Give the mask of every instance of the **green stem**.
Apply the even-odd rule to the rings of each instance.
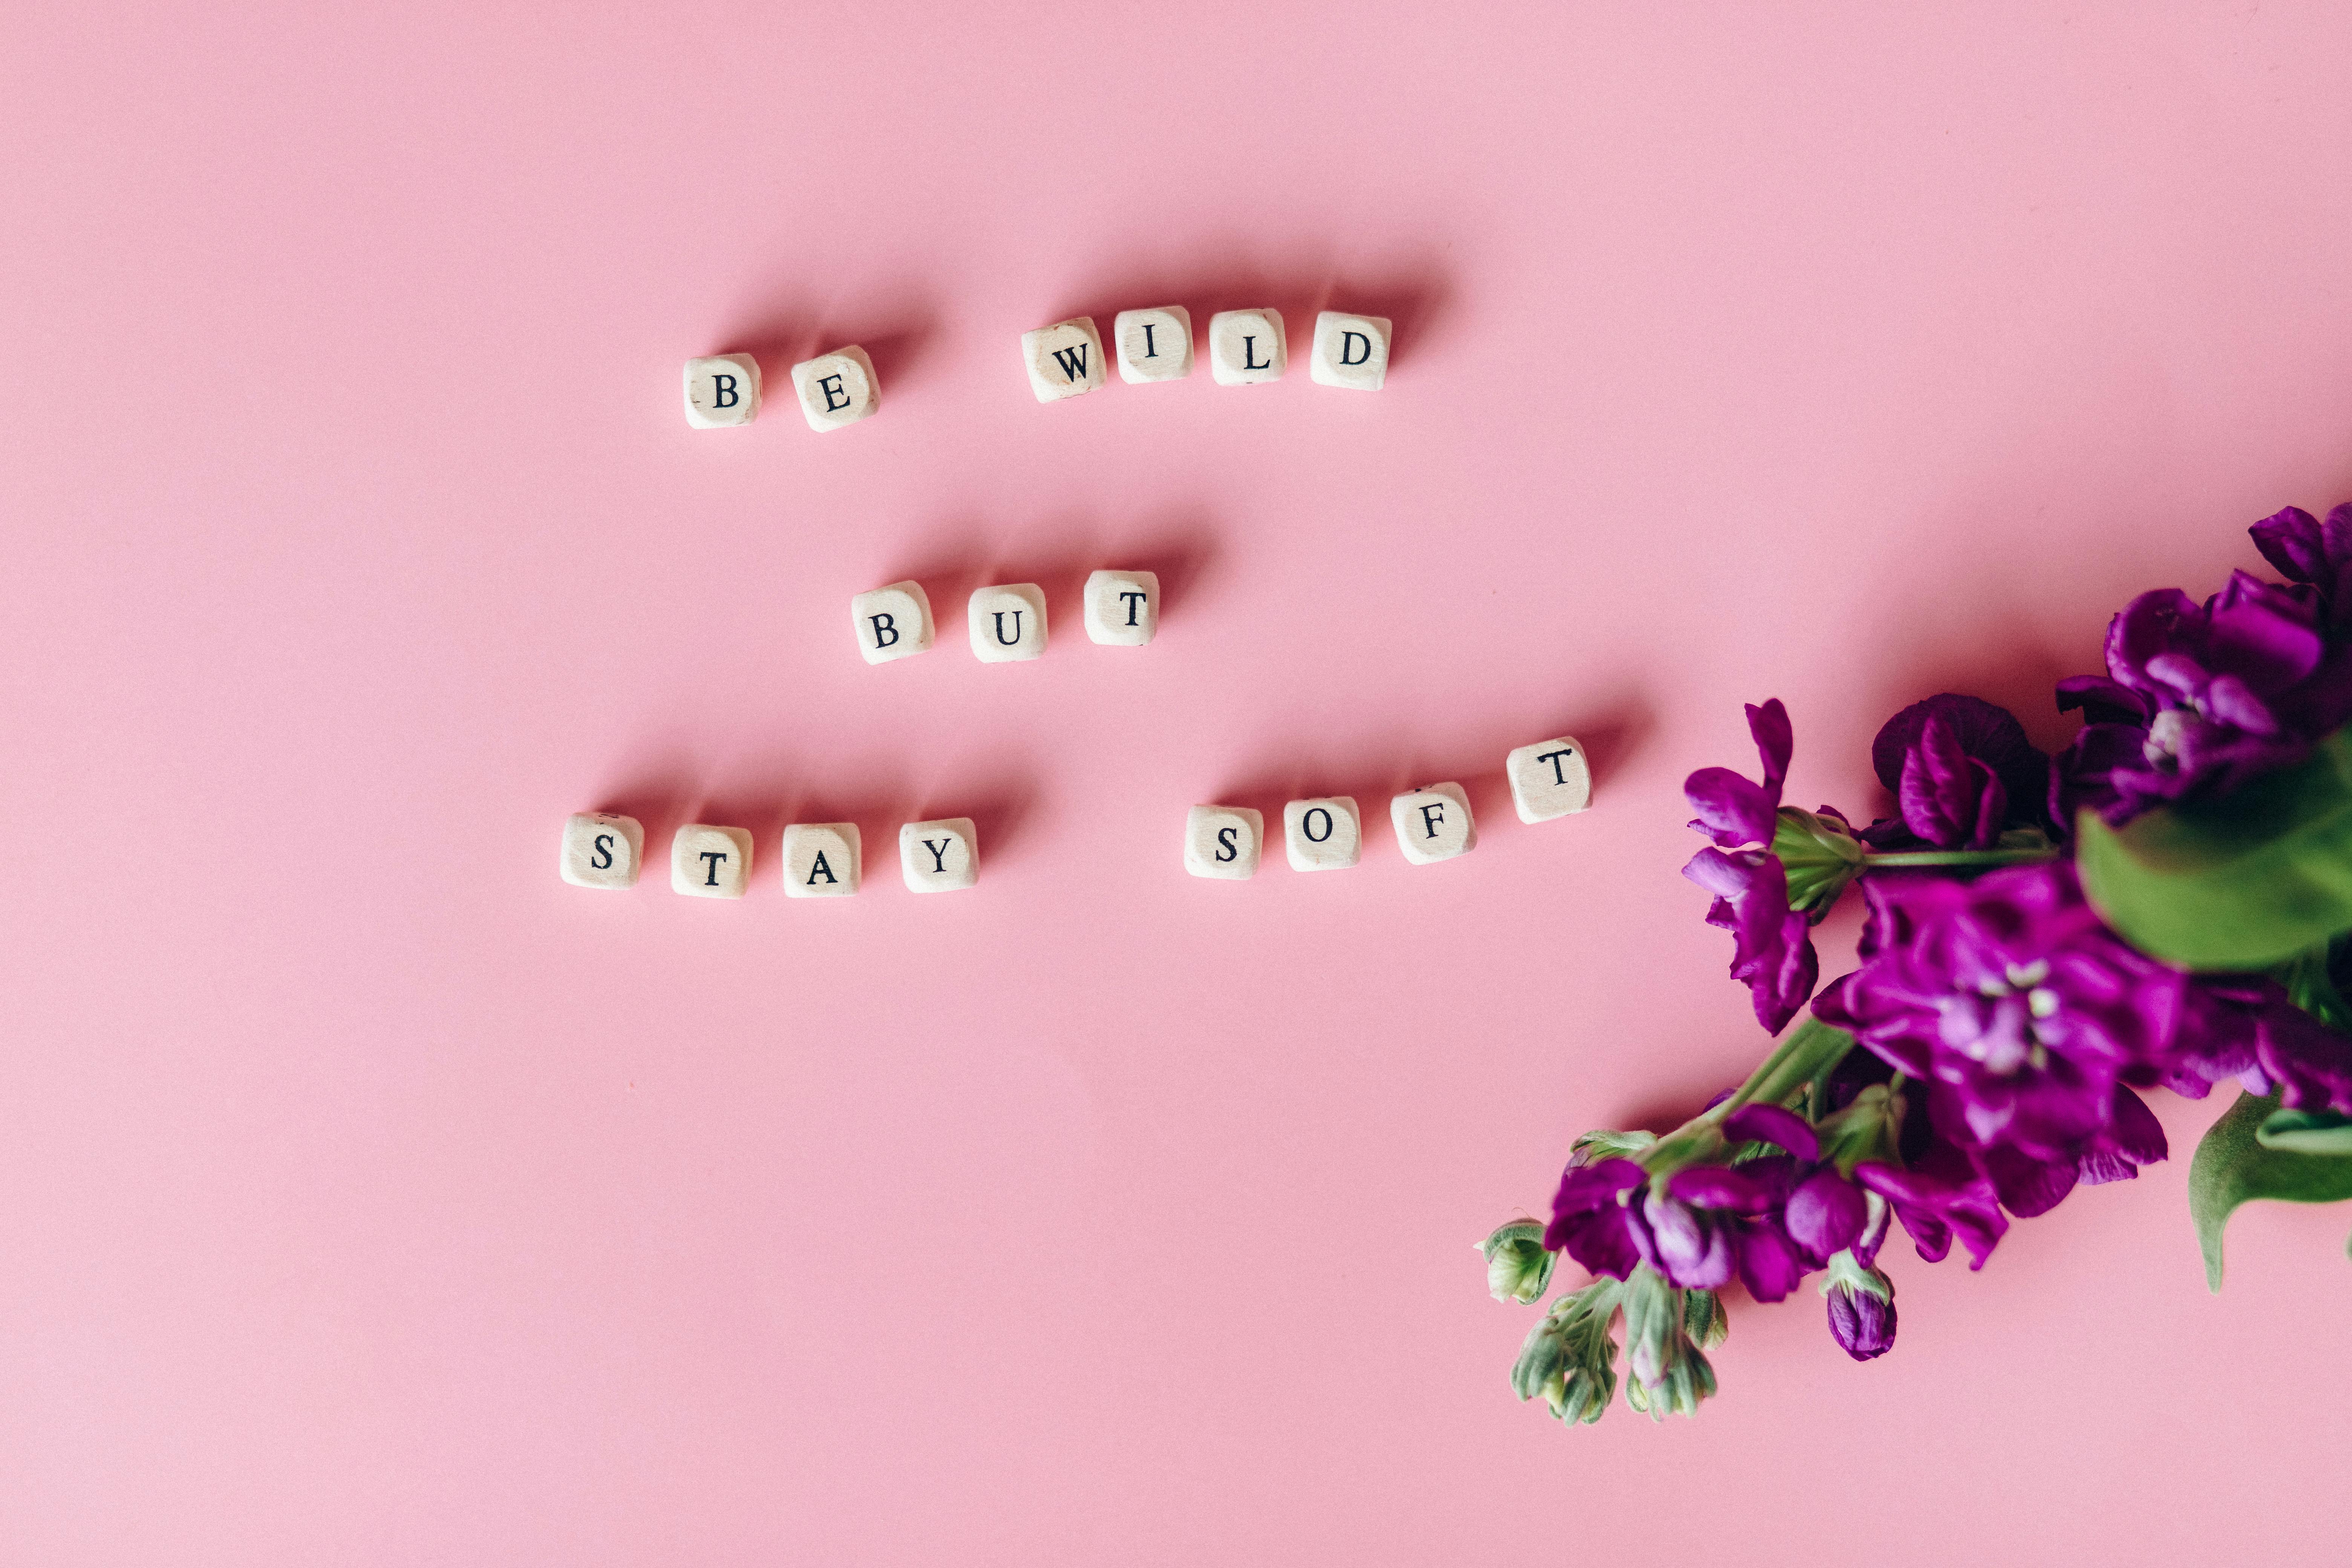
[[[2060,851],[2053,847],[1973,851],[1919,851],[1864,854],[1864,868],[1951,866],[1976,866],[1990,867],[2049,861],[2060,858]]]

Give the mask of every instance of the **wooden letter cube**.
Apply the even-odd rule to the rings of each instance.
[[[643,834],[640,823],[635,818],[618,815],[582,814],[568,817],[562,839],[560,870],[563,880],[576,886],[615,889],[634,887],[639,877],[642,861]]]
[[[1413,864],[1426,864],[1464,855],[1475,846],[1475,828],[1466,795],[1459,784],[1448,781],[1394,796],[1391,803],[1391,823],[1406,858]]]
[[[784,829],[782,844],[785,893],[791,898],[848,897],[857,892],[861,879],[861,834],[856,823],[793,824]]]
[[[873,415],[878,408],[878,379],[866,350],[854,345],[798,363],[793,367],[790,374],[810,427],[822,432],[839,428]]]
[[[744,896],[749,881],[752,854],[752,836],[747,829],[690,823],[678,828],[673,841],[671,869],[673,889],[677,893],[703,898],[739,899]]]
[[[1081,317],[1022,334],[1023,359],[1034,394],[1039,402],[1051,402],[1087,393],[1104,384],[1103,347],[1092,319]]]
[[[1360,812],[1354,798],[1342,796],[1292,800],[1285,805],[1284,817],[1286,854],[1290,865],[1295,870],[1308,871],[1351,868],[1360,863],[1361,837]]]
[[[913,656],[929,648],[934,642],[934,624],[927,593],[919,582],[906,580],[853,596],[851,606],[854,628],[863,658],[872,665]]]
[[[1283,320],[1278,310],[1265,309],[1218,312],[1212,317],[1209,329],[1211,366],[1214,382],[1222,385],[1251,384],[1278,380],[1286,369],[1286,345]]]
[[[685,364],[684,382],[685,414],[689,426],[698,428],[734,426],[751,423],[760,409],[761,383],[760,368],[752,355],[739,353],[688,360]]]
[[[1263,815],[1255,809],[1203,805],[1191,807],[1186,821],[1183,858],[1184,868],[1196,877],[1223,879],[1245,879],[1254,875],[1261,858]]]
[[[1507,758],[1507,772],[1517,813],[1523,823],[1535,824],[1587,809],[1591,793],[1591,772],[1583,746],[1571,736],[1513,749]]]
[[[903,876],[908,889],[919,893],[968,889],[977,884],[977,833],[971,818],[953,818],[906,824],[900,828],[899,844]]]
[[[968,615],[970,637],[974,656],[984,662],[1023,661],[1040,658],[1045,649],[1047,634],[1045,599],[1042,590],[1033,583],[984,587],[975,591],[969,601]]]
[[[1310,363],[1310,379],[1318,384],[1363,390],[1378,390],[1383,385],[1391,334],[1390,319],[1323,311],[1318,317]]]
[[[1121,378],[1130,384],[1168,381],[1189,376],[1194,358],[1190,311],[1183,306],[1170,306],[1118,312],[1115,320],[1114,333]]]
[[[1090,640],[1100,645],[1139,647],[1150,643],[1156,632],[1160,598],[1158,577],[1153,573],[1103,570],[1091,573],[1084,590],[1084,623]]]

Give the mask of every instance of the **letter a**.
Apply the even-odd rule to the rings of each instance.
[[[837,879],[830,868],[824,851],[818,850],[811,873],[804,885],[813,887],[820,875],[827,883],[837,885]]]

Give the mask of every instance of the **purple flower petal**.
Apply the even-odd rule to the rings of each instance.
[[[1740,1237],[1738,1251],[1738,1273],[1754,1299],[1760,1302],[1775,1302],[1784,1300],[1798,1286],[1807,1269],[1788,1239],[1769,1224],[1751,1227]]]
[[[1723,1131],[1729,1142],[1764,1142],[1775,1144],[1807,1163],[1819,1158],[1819,1139],[1813,1129],[1803,1118],[1781,1107],[1766,1104],[1749,1104],[1733,1112],[1725,1121]]]
[[[1801,1183],[1790,1194],[1783,1212],[1783,1222],[1789,1235],[1816,1267],[1825,1265],[1833,1255],[1854,1246],[1863,1234],[1867,1219],[1867,1203],[1862,1192],[1827,1167]]]

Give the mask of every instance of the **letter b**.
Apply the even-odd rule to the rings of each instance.
[[[874,634],[874,646],[877,650],[894,646],[899,641],[899,634],[897,629],[894,616],[887,613],[880,613],[868,616]]]

